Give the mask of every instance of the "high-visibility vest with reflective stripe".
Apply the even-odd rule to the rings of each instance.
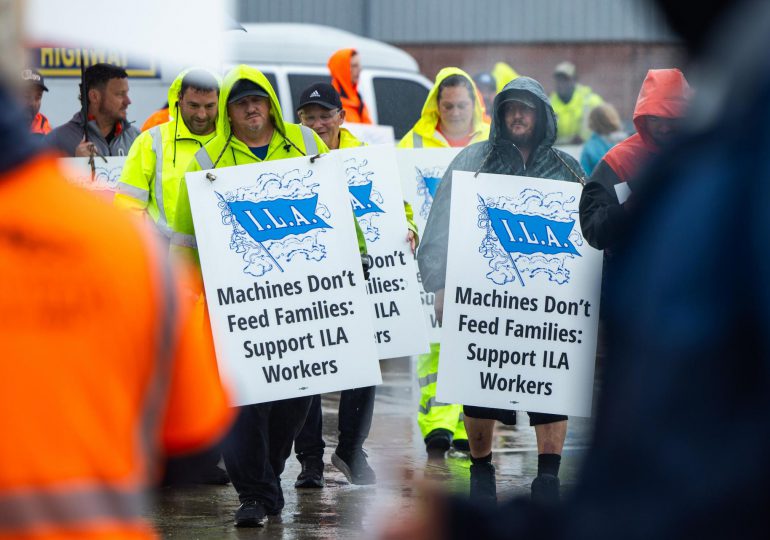
[[[206,143],[214,137],[214,133],[201,136],[192,134],[186,127],[183,121],[175,119],[162,125],[154,127],[138,136],[128,154],[118,185],[114,201],[116,206],[130,209],[146,211],[166,237],[170,237],[174,228],[174,221],[180,182],[184,182],[184,174],[195,153]]]
[[[555,92],[550,95],[551,104],[557,117],[557,144],[568,144],[579,134],[584,141],[590,137],[591,131],[588,126],[588,118],[592,109],[603,102],[602,98],[591,90],[588,86],[577,84],[570,102],[564,103]]]
[[[144,520],[144,490],[157,480],[161,454],[199,451],[222,436],[232,416],[218,380],[213,351],[198,328],[191,327],[190,307],[178,303],[177,286],[169,275],[162,250],[150,232],[86,192],[66,183],[53,156],[36,158],[0,177],[0,230],[14,232],[0,242],[0,381],[0,537],[49,538],[152,538],[151,525]],[[44,212],[29,213],[30,206],[45,208]]]

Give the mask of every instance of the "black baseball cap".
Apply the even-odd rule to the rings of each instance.
[[[330,84],[326,83],[315,83],[308,87],[301,93],[297,110],[298,111],[308,105],[312,104],[316,104],[322,107],[330,110],[343,108],[338,91]]]
[[[239,79],[233,86],[228,97],[227,103],[230,104],[234,103],[245,97],[252,96],[264,97],[269,99],[270,97],[267,91],[252,81],[247,79]]]
[[[44,83],[44,79],[42,75],[36,70],[32,69],[24,69],[22,72],[22,80],[29,84],[35,85],[40,87],[47,92],[48,90]]]
[[[521,103],[532,109],[537,109],[537,98],[531,92],[518,89],[506,91],[504,99],[503,99],[500,104],[501,105],[507,102],[516,101]]]

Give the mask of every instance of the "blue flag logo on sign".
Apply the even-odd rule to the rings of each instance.
[[[373,186],[371,181],[363,184],[353,185],[349,185],[349,190],[351,197],[351,202],[355,216],[358,218],[371,213],[382,213],[383,211],[372,199],[372,192]]]
[[[516,214],[499,208],[487,207],[487,212],[493,229],[505,251],[509,253],[521,253],[528,254],[541,253],[549,255],[564,253],[581,256],[570,241],[569,237],[575,224],[574,220],[567,222],[556,221],[539,216]]]
[[[427,176],[423,176],[422,179],[431,197],[434,198],[440,182],[442,177]]]
[[[575,197],[558,192],[544,193],[534,188],[526,188],[516,196],[501,196],[487,200],[478,195],[478,227],[486,231],[478,252],[488,261],[490,270],[486,277],[498,285],[519,281],[525,287],[525,278],[536,279],[543,277],[561,286],[570,280],[569,260],[581,256],[577,246],[583,246],[583,239],[576,227],[577,210]]]
[[[255,241],[260,243],[269,240],[280,240],[291,234],[297,235],[306,233],[314,229],[331,228],[323,219],[316,214],[316,209],[318,202],[318,195],[302,199],[278,199],[257,202],[244,200],[227,202],[228,207],[237,221]]]

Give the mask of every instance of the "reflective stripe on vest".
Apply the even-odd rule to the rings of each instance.
[[[143,203],[148,203],[149,199],[149,191],[126,183],[120,182],[117,186],[117,193],[126,195],[130,197]]]
[[[201,147],[195,154],[195,158],[200,166],[202,170],[206,170],[213,169],[214,165],[213,161],[206,150],[205,147]]]
[[[157,276],[158,286],[156,290],[156,304],[159,308],[156,328],[158,329],[155,368],[150,385],[145,395],[139,435],[142,446],[140,459],[144,458],[146,479],[156,478],[159,474],[160,458],[162,454],[161,443],[157,435],[161,430],[162,416],[156,412],[162,410],[169,394],[174,358],[174,346],[178,339],[179,327],[177,320],[178,313],[175,283],[167,257],[167,247],[159,243],[150,235],[147,239],[149,257],[152,264],[150,271]]]
[[[41,490],[32,490],[28,489],[18,493],[5,493],[0,498],[0,533],[15,532],[21,533],[48,528],[88,528],[90,524],[104,526],[105,522],[134,525],[141,520],[145,509],[143,494],[139,491],[122,491],[106,486],[87,487]]]
[[[424,387],[437,382],[437,378],[438,374],[436,373],[430,373],[424,377],[419,377],[418,380],[419,387]]]
[[[166,237],[170,237],[171,231],[169,227],[165,209],[163,183],[163,151],[162,136],[160,130],[160,126],[155,126],[150,130],[150,134],[152,141],[152,149],[156,157],[155,178],[155,198],[159,213],[158,216],[157,225],[162,232]]]
[[[413,147],[416,148],[423,148],[423,137],[415,132],[413,132]]]
[[[197,242],[195,237],[196,236],[177,232],[172,232],[171,239],[171,244],[173,245],[197,249]]]
[[[304,126],[300,126],[301,131],[305,148],[306,155],[311,156],[318,154],[318,147],[317,143],[313,134],[314,132],[309,128]]]
[[[451,406],[452,404],[440,402],[434,396],[429,399],[424,406],[421,403],[417,411],[421,414],[428,414],[432,408],[436,407]]]

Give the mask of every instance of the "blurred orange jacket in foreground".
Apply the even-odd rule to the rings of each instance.
[[[0,429],[0,538],[153,538],[152,526],[143,519],[145,489],[157,482],[162,455],[191,452],[205,448],[223,436],[232,416],[219,382],[210,341],[205,341],[201,329],[190,326],[190,310],[180,304],[162,255],[152,235],[104,202],[64,182],[54,158],[46,156],[32,158],[0,177]]]

